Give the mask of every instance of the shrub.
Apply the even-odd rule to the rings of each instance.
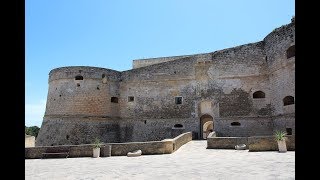
[[[98,138],[95,138],[95,140],[93,144],[94,144],[94,148],[99,148],[103,145],[102,144]]]
[[[275,131],[275,137],[276,141],[280,141],[285,140],[285,138],[286,132],[282,131],[277,131],[279,130]]]

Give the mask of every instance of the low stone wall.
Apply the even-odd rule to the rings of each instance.
[[[246,144],[249,151],[278,151],[278,147],[277,143],[274,138],[274,136],[262,136],[242,137],[216,137],[214,132],[211,132],[207,138],[207,149],[235,149],[235,146],[239,144]],[[295,149],[295,135],[287,135],[286,146],[287,144],[287,150],[290,151],[294,151]]]
[[[235,146],[240,144],[244,144],[248,145],[248,138],[246,137],[209,137],[208,135],[207,140],[207,149],[235,149]]]
[[[25,147],[35,147],[35,137],[34,136],[26,135],[25,136]]]
[[[160,141],[138,142],[118,143],[111,143],[105,144],[101,147],[100,154],[101,157],[106,157],[110,156],[110,150],[109,146],[111,146],[111,156],[126,156],[128,152],[131,152],[135,150],[141,150],[143,155],[165,154],[169,154],[180,148],[184,144],[192,140],[192,132],[188,132],[180,135],[173,139],[166,140]],[[25,159],[33,159],[42,158],[42,153],[44,153],[53,149],[56,151],[60,151],[62,152],[69,151],[69,157],[93,157],[93,144],[85,144],[83,145],[71,145],[49,146],[45,146],[33,147],[25,148]]]
[[[119,143],[110,143],[111,147],[111,155],[114,156],[126,156],[128,152],[131,152],[136,150],[140,150],[142,151],[142,155],[164,154],[168,154],[172,153],[173,148],[173,144],[172,141],[152,141],[148,142],[139,142]]]
[[[25,158],[28,159],[35,159],[42,158],[42,153],[53,150],[57,152],[59,151],[62,152],[69,152],[69,157],[92,157],[93,155],[93,145],[91,144],[86,144],[84,145],[71,145],[51,146],[45,146],[33,147],[25,148]]]
[[[249,147],[249,151],[278,151],[278,147],[277,143],[274,138],[274,136],[257,136],[253,137],[249,137],[248,139]],[[289,135],[285,136],[287,137],[286,144],[288,152],[289,151],[294,151],[295,149],[295,135]]]
[[[183,145],[187,143],[192,140],[192,132],[186,132],[188,133],[184,133],[180,135],[173,139],[173,152],[177,150]]]

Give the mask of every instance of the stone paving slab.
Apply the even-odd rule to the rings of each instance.
[[[158,155],[144,155],[137,157],[128,157],[124,156],[97,158],[87,158],[49,159],[25,159],[25,178],[30,180],[43,179],[65,179],[69,180],[80,179],[84,180],[95,179],[151,179],[245,179],[295,179],[295,151],[289,151],[285,153],[280,153],[276,151],[262,152],[248,152],[248,150],[234,150],[212,149],[206,149],[206,141],[191,141],[183,146],[172,154]]]

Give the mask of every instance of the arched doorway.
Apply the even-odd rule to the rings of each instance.
[[[214,128],[213,117],[209,115],[206,114],[200,117],[200,139],[206,139],[210,132],[212,132]]]

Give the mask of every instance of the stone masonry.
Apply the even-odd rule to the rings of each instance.
[[[51,70],[49,74],[49,85],[46,110],[41,128],[35,146],[43,146],[73,144],[91,144],[96,137],[106,143],[141,141],[153,141],[171,138],[183,132],[193,131],[193,139],[205,138],[205,133],[215,131],[217,136],[224,137],[232,136],[243,137],[262,135],[270,135],[276,130],[282,130],[290,134],[295,134],[295,109],[294,105],[295,89],[295,23],[293,18],[291,23],[275,29],[261,41],[209,53],[138,60],[133,61],[133,69],[121,72],[109,69],[94,67],[80,66],[62,67]]]

